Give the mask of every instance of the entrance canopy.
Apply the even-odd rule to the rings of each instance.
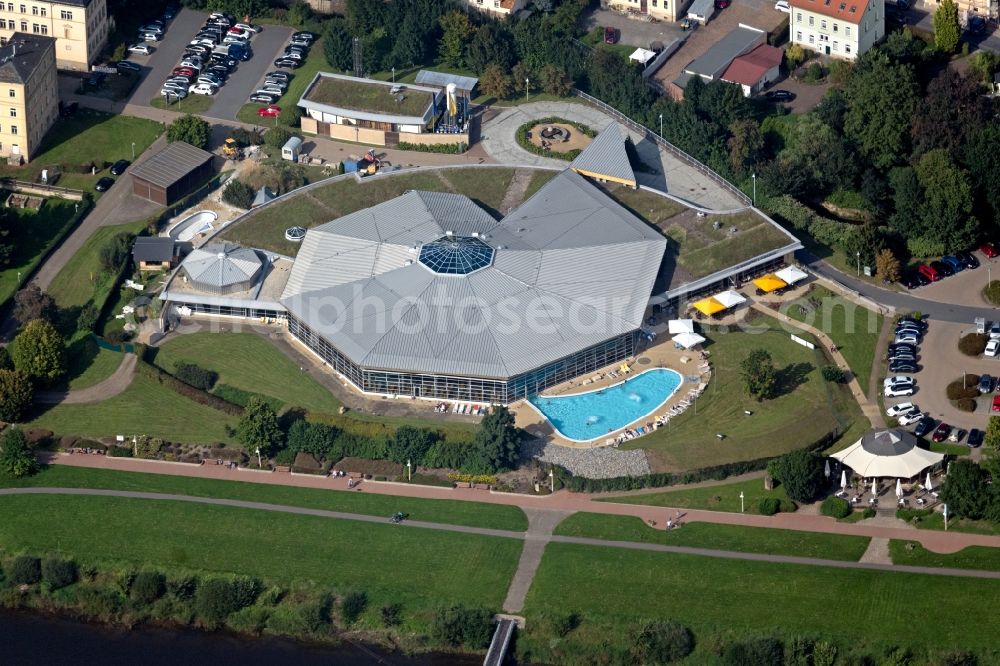
[[[807,277],[807,273],[794,266],[789,266],[774,273],[774,276],[791,285]]]
[[[668,321],[668,333],[672,335],[680,333],[694,333],[694,321],[691,319],[675,319]]]
[[[706,340],[703,336],[695,333],[680,333],[672,338],[673,342],[687,349],[688,349],[702,343]]]
[[[891,477],[907,479],[916,477],[927,468],[941,463],[945,455],[918,448],[915,435],[906,431],[894,429],[876,429],[868,432],[855,443],[831,456],[864,477]]]
[[[709,316],[719,313],[727,309],[728,308],[713,297],[709,297],[696,302],[691,305],[693,307],[704,315]]]
[[[769,293],[788,286],[787,283],[773,274],[768,274],[752,281],[754,285],[765,293]]]
[[[733,290],[729,290],[716,295],[713,298],[723,305],[727,309],[731,308],[743,303],[747,300],[744,296]]]

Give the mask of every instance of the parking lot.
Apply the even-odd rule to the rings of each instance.
[[[666,44],[679,37],[683,37],[683,32],[678,25],[661,21],[654,23],[631,19],[617,12],[598,8],[584,14],[580,22],[581,26],[588,32],[597,27],[611,26],[618,30],[618,43],[644,48],[648,48],[651,43],[657,41]]]
[[[952,276],[944,278],[937,282],[915,289],[910,292],[915,296],[938,302],[984,308],[984,316],[988,315],[987,311],[995,308],[982,297],[982,289],[986,286],[989,279],[994,276],[1000,281],[1000,258],[988,259],[981,252],[975,251],[974,256],[980,261],[981,267],[974,269],[967,269]]]
[[[273,68],[273,61],[283,48],[293,31],[289,28],[270,25],[250,40],[253,55],[250,60],[240,63],[214,97],[212,105],[204,115],[224,119],[234,119],[236,113],[247,100],[267,71]],[[174,20],[169,23],[163,40],[150,44],[153,50],[149,56],[133,55],[128,59],[143,66],[142,80],[129,99],[129,103],[148,107],[151,100],[158,97],[163,83],[177,65],[185,48],[206,21],[208,14],[183,8]]]

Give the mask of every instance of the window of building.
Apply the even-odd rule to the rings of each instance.
[[[845,49],[844,47],[845,53],[851,53],[851,48],[849,44],[845,44]]]
[[[40,27],[40,34],[44,35],[48,35],[48,30],[47,25],[42,24]]]
[[[799,11],[796,15],[796,23],[802,23],[802,15]]]
[[[17,109],[15,108],[11,108],[10,107],[9,112],[10,117],[16,118],[17,116]]]
[[[814,44],[814,35],[810,34],[808,40],[809,44]]]
[[[20,23],[20,30],[24,32],[26,32],[28,28],[28,22],[25,20],[21,20]]]
[[[811,15],[808,19],[808,24],[811,26],[815,25],[814,24],[814,17],[812,16]]]
[[[20,6],[19,5],[20,13],[25,14],[26,12],[26,5],[22,4]]]
[[[45,7],[41,7],[40,10],[40,14],[42,17],[46,17],[47,15],[47,8]]]
[[[39,24],[33,22],[32,27],[32,32],[35,34],[40,34],[40,28]]]
[[[839,45],[837,41],[834,41],[833,43],[832,50],[834,51],[838,51],[839,49]]]
[[[0,29],[6,29],[7,27],[7,21],[4,19],[0,19]]]
[[[801,31],[796,31],[795,41],[798,43],[802,41],[802,35]]]
[[[18,126],[16,125],[11,125],[11,134],[13,135],[17,135],[18,133]]]
[[[839,25],[835,23],[832,24],[832,29],[834,33],[837,33],[839,28]]]
[[[845,35],[848,37],[852,36],[851,35],[851,27],[849,26],[845,26]]]
[[[61,10],[60,14],[60,18],[64,20],[72,20],[73,16],[71,11]]]
[[[16,93],[15,89],[9,89],[9,97],[12,97],[10,98],[16,97]]]
[[[39,14],[39,8],[36,6],[32,6],[32,14],[36,16],[40,15]]]
[[[13,12],[14,10],[14,5],[12,2],[8,2],[10,3],[7,3],[7,9],[9,12]]]
[[[821,20],[821,24],[820,25],[821,29],[826,30],[827,28],[827,23],[825,20]]]

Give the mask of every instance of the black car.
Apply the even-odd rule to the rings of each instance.
[[[114,163],[110,169],[110,173],[115,176],[120,176],[127,168],[130,164],[130,161],[123,159]]]
[[[891,361],[889,367],[889,371],[893,373],[911,373],[919,371],[915,361],[902,360],[897,361]]]
[[[206,71],[208,73],[214,74],[223,82],[227,79],[229,71],[228,68],[223,65],[210,65]]]
[[[944,277],[948,277],[954,275],[954,271],[952,267],[943,262],[939,261],[933,261],[928,265]]]
[[[972,448],[977,448],[982,445],[984,437],[983,431],[974,428],[969,430],[967,440],[967,445]]]
[[[227,56],[217,54],[213,54],[210,59],[210,62],[219,64],[225,67],[230,71],[236,68],[237,64],[238,64],[236,60]]]
[[[915,363],[917,359],[917,355],[915,353],[908,351],[900,350],[890,354],[888,359],[890,363],[905,361]]]
[[[765,93],[764,97],[769,100],[776,101],[790,101],[795,99],[795,94],[787,90],[780,89],[778,90],[773,90]]]
[[[315,36],[311,32],[305,31],[299,31],[301,32],[296,32],[291,35],[291,39],[295,40],[298,39],[303,39],[314,40]]]
[[[917,326],[923,329],[926,329],[928,323],[923,319],[918,319],[912,316],[908,315],[904,315],[897,320],[897,325],[904,324],[912,324]]]
[[[279,58],[274,61],[274,66],[283,68],[287,68],[296,69],[301,66],[301,62],[297,60],[285,58]]]
[[[918,437],[922,437],[932,432],[937,424],[937,420],[929,416],[926,416],[919,421],[918,421],[913,433]]]
[[[134,62],[126,60],[116,62],[116,68],[120,74],[127,73],[141,73],[141,66]]]
[[[106,191],[114,184],[115,180],[109,177],[101,177],[95,185],[95,191],[102,192]]]
[[[177,13],[179,10],[176,5],[168,5],[164,10],[163,14],[163,18],[169,21],[176,17]]]
[[[912,290],[922,286],[918,280],[917,277],[918,274],[907,273],[902,276],[899,282],[908,289]]]
[[[994,380],[991,375],[985,374],[980,376],[978,388],[981,394],[985,394],[992,393],[995,385]]]
[[[968,269],[974,269],[979,267],[980,263],[972,253],[963,251],[954,253],[955,258],[959,261]]]

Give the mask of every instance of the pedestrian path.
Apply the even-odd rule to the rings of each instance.
[[[99,402],[121,394],[130,386],[135,374],[137,356],[132,353],[125,353],[117,370],[108,378],[92,386],[83,389],[67,391],[43,391],[35,394],[35,402],[43,404],[82,404]]]
[[[546,546],[549,542],[557,525],[573,512],[533,508],[524,509],[529,521],[529,526],[525,536],[525,541],[517,569],[511,581],[503,607],[506,613],[519,613],[523,608],[535,574],[541,562]]]

